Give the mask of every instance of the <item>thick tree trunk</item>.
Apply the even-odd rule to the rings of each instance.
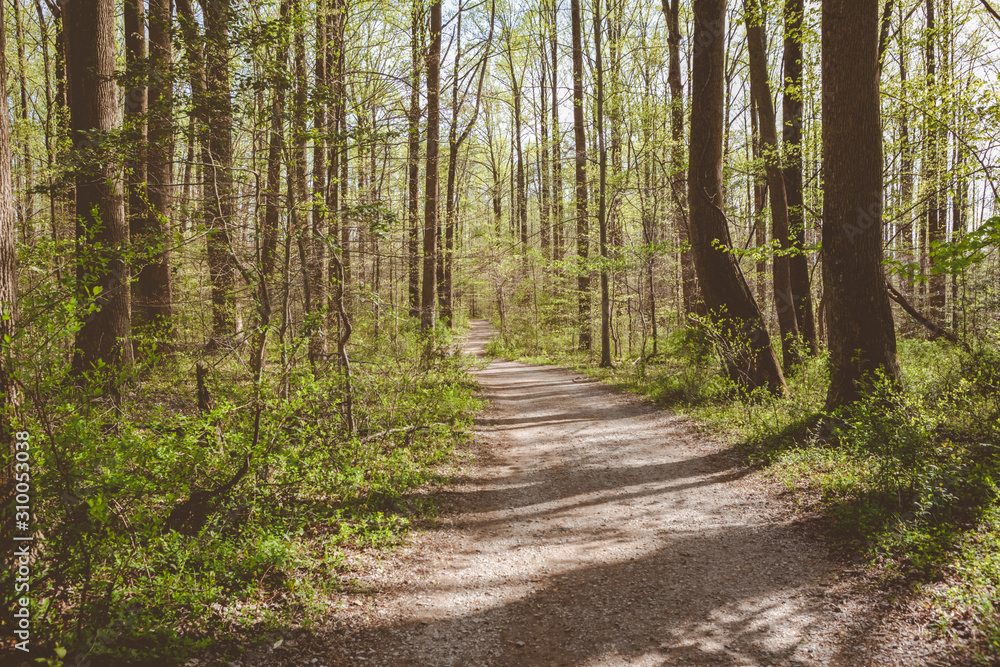
[[[791,291],[799,334],[811,354],[815,355],[819,351],[813,312],[808,258],[805,252],[805,221],[803,203],[803,169],[801,132],[803,120],[803,61],[802,37],[804,0],[786,0],[784,8],[784,50],[783,123],[782,138],[785,164],[783,174],[788,214],[788,223],[791,245],[794,251],[789,258],[789,273]]]
[[[133,243],[151,254],[139,271],[133,290],[133,331],[144,329],[159,338],[159,350],[167,349],[172,335],[172,292],[170,270],[170,219],[172,211],[173,157],[173,86],[171,71],[173,55],[172,32],[172,2],[168,0],[149,0],[148,141],[146,169],[148,208],[143,216],[132,215]]]
[[[575,174],[576,224],[578,267],[579,272],[577,285],[579,322],[579,348],[585,350],[590,350],[592,345],[590,319],[591,302],[589,269],[587,265],[589,256],[589,223],[587,209],[587,177],[586,168],[587,150],[584,124],[583,59],[582,30],[580,0],[571,0],[572,21],[574,128],[575,150]]]
[[[438,180],[439,130],[440,116],[439,103],[441,36],[441,0],[430,0],[430,45],[427,57],[427,118],[425,197],[424,218],[422,295],[421,304],[421,329],[427,334],[435,327],[436,292],[436,272],[438,217]]]
[[[207,178],[205,195],[206,201],[208,260],[211,283],[213,319],[213,343],[237,331],[236,311],[235,278],[231,233],[235,210],[233,175],[232,126],[233,121],[229,69],[230,49],[229,40],[230,0],[205,1],[204,9],[205,21],[206,115],[209,155],[209,165],[205,171]]]
[[[77,373],[90,370],[102,362],[113,369],[132,360],[132,351],[129,339],[130,317],[130,286],[123,255],[130,240],[122,191],[122,175],[116,159],[107,145],[107,136],[121,126],[115,75],[115,4],[109,0],[73,0],[64,9],[67,80],[73,148],[79,166],[76,175],[76,197],[77,281],[82,303],[93,305],[94,311],[84,315],[82,327],[77,331],[72,368]]]
[[[891,381],[899,381],[895,335],[882,262],[883,167],[877,54],[878,42],[878,6],[866,0],[824,0],[822,6],[822,60],[824,200],[823,217],[823,274],[830,353],[831,378],[826,406],[829,411],[856,400],[879,371]]]
[[[795,351],[798,332],[790,276],[788,251],[790,247],[787,201],[775,126],[776,121],[769,82],[763,19],[757,0],[746,0],[746,26],[750,66],[751,94],[755,101],[758,112],[762,155],[771,197],[772,237],[779,241],[781,252],[774,256],[772,265],[773,273],[773,292],[781,340],[783,368],[788,373],[797,360]]]
[[[725,42],[725,0],[694,0],[694,44],[699,45],[694,51],[692,62],[692,105],[688,183],[690,187],[690,236],[699,283],[707,308],[725,340],[724,356],[728,375],[733,382],[746,389],[765,387],[776,393],[785,392],[785,383],[759,309],[751,294],[735,256],[729,250],[732,246],[727,220],[723,208],[722,180]]]

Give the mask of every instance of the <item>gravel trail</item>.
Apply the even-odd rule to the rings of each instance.
[[[418,535],[411,546],[374,570],[368,580],[377,594],[351,597],[336,626],[312,636],[304,664],[416,666],[461,665],[549,666],[672,665],[851,665],[872,663],[871,647],[858,638],[870,633],[846,587],[847,577],[812,533],[747,477],[748,472],[725,448],[693,430],[688,423],[632,395],[617,392],[565,369],[494,360],[476,374],[491,405],[476,425],[477,462],[462,481],[438,494],[442,510],[436,529]],[[466,350],[479,353],[491,333],[487,322],[475,322]]]

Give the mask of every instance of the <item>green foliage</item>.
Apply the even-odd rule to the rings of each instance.
[[[231,650],[291,624],[309,624],[330,606],[328,597],[344,585],[334,572],[349,572],[354,552],[397,546],[413,520],[434,512],[433,503],[415,489],[448,480],[454,446],[461,441],[479,405],[464,359],[452,355],[444,329],[427,342],[410,322],[390,337],[368,318],[358,318],[352,377],[356,431],[348,438],[342,418],[343,374],[333,365],[292,364],[286,374],[274,360],[266,368],[260,390],[249,381],[240,357],[181,350],[163,358],[149,345],[143,362],[110,384],[119,388],[116,397],[102,391],[109,379],[98,374],[68,383],[68,356],[45,339],[70,337],[76,322],[73,308],[43,308],[44,291],[24,301],[31,327],[12,344],[27,395],[18,428],[32,433],[32,506],[39,556],[32,568],[33,646],[65,647],[69,661],[86,654],[93,665],[174,664],[214,643]],[[205,413],[197,409],[194,363],[207,364],[214,407]],[[199,496],[192,505],[197,520],[180,524],[171,513]],[[283,353],[293,359],[308,347],[304,340],[290,340]],[[277,360],[281,345],[272,339],[271,358]],[[217,492],[234,479],[232,490]],[[248,460],[249,473],[238,475]]]

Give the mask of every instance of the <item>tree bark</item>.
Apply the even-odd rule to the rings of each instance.
[[[799,334],[811,355],[818,353],[818,343],[813,313],[809,264],[805,250],[805,221],[803,203],[803,168],[801,131],[803,122],[803,60],[802,37],[804,4],[802,0],[786,0],[784,8],[784,53],[783,120],[782,139],[784,150],[784,164],[783,175],[787,205],[790,241],[793,252],[789,258],[789,275],[791,291]]]
[[[439,131],[440,115],[439,102],[441,35],[441,0],[430,0],[430,43],[427,60],[427,129],[423,251],[423,265],[421,311],[421,330],[427,334],[434,329],[436,311],[436,272],[438,217],[438,180]]]
[[[229,66],[230,50],[229,22],[231,11],[230,0],[202,0],[205,19],[205,50],[206,84],[205,105],[209,155],[209,164],[206,168],[206,203],[208,260],[211,283],[213,319],[213,344],[217,344],[220,338],[235,334],[237,326],[236,316],[235,269],[232,254],[231,228],[235,212],[233,176],[232,128],[233,124]]]
[[[932,317],[939,321],[946,321],[946,274],[934,271],[933,257],[930,252],[934,245],[945,241],[946,212],[945,207],[946,197],[942,197],[940,191],[942,183],[941,165],[944,161],[944,149],[938,121],[932,112],[926,118],[925,185],[928,189],[926,221],[927,236],[926,261],[932,272],[928,280],[929,308]],[[938,91],[938,79],[936,45],[938,28],[935,11],[935,0],[926,0],[926,41],[925,48],[926,82],[928,94],[927,104],[929,109],[937,109]]]
[[[613,366],[611,350],[611,311],[609,287],[608,227],[606,194],[607,186],[607,152],[605,142],[603,121],[605,100],[604,91],[604,74],[601,37],[603,29],[601,15],[601,0],[594,0],[594,28],[596,73],[597,77],[596,86],[596,130],[599,147],[599,178],[598,201],[599,247],[601,262],[600,274],[601,294],[601,367],[609,367]]]
[[[82,303],[92,305],[93,311],[83,316],[82,326],[77,332],[72,367],[75,373],[89,371],[102,362],[113,370],[132,360],[132,350],[129,338],[130,316],[130,287],[123,256],[129,237],[122,190],[122,175],[115,156],[108,144],[109,135],[121,126],[115,75],[115,4],[109,0],[73,0],[64,9],[67,82],[74,156],[77,163],[76,192],[77,285]]]
[[[552,209],[553,250],[552,255],[554,260],[561,260],[564,254],[565,240],[563,214],[563,194],[561,144],[561,133],[558,109],[558,47],[557,43],[558,15],[557,0],[552,0],[552,21],[549,33],[549,42],[551,54],[551,74],[550,79],[551,89],[552,149],[552,167],[553,171],[552,188]]]
[[[590,320],[591,301],[589,268],[587,262],[589,255],[589,223],[587,211],[587,179],[586,166],[587,152],[584,122],[583,69],[583,54],[580,0],[571,0],[573,55],[573,91],[575,155],[575,185],[578,269],[579,273],[577,283],[579,323],[579,348],[585,350],[590,350],[592,346]]]
[[[411,62],[410,103],[408,117],[407,186],[408,190],[407,207],[408,234],[407,239],[407,268],[410,317],[420,316],[420,280],[418,243],[419,239],[419,169],[420,135],[419,127],[420,115],[420,74],[421,70],[419,36],[420,14],[420,0],[412,0],[411,11]]]
[[[866,0],[822,0],[822,60],[824,200],[823,217],[823,274],[830,353],[831,380],[825,405],[829,411],[856,400],[881,371],[892,383],[899,380],[895,335],[882,262],[883,167],[877,54],[879,21],[877,5]]]
[[[170,217],[172,212],[173,156],[173,83],[171,72],[173,55],[172,34],[172,0],[149,0],[148,147],[146,153],[146,172],[148,204],[143,216],[132,215],[133,243],[147,250],[149,257],[139,271],[133,289],[133,331],[144,330],[157,338],[160,350],[169,349],[173,326],[172,291],[170,271]]]
[[[146,83],[147,50],[144,0],[124,0],[123,16],[125,56],[124,134],[128,141],[125,150],[125,162],[126,214],[128,218],[131,240],[138,248],[140,265],[135,269],[136,277],[135,284],[131,290],[132,326],[133,333],[140,333],[148,329],[149,319],[146,315],[141,288],[138,283],[145,263],[144,250],[139,244],[145,245],[147,241],[144,231],[150,216],[147,207],[147,119],[148,103]]]
[[[794,297],[791,286],[788,253],[790,246],[787,201],[775,126],[775,115],[768,78],[767,58],[763,19],[757,0],[746,0],[746,27],[750,66],[751,94],[755,100],[758,112],[762,155],[771,198],[772,238],[779,240],[780,252],[775,255],[772,262],[773,280],[772,286],[779,327],[784,371],[789,373],[797,360],[795,346],[798,330],[794,306]]]
[[[758,307],[752,296],[735,256],[729,251],[732,246],[727,220],[723,210],[722,175],[725,42],[725,0],[695,0],[692,70],[692,106],[688,181],[690,188],[690,235],[698,279],[706,305],[723,338],[723,353],[727,372],[732,382],[745,389],[764,387],[775,393],[782,393],[787,389]]]
[[[318,372],[318,364],[327,356],[326,324],[329,319],[327,304],[327,235],[335,235],[335,221],[339,192],[327,172],[328,149],[327,136],[335,127],[329,129],[327,101],[331,88],[330,74],[328,70],[329,24],[330,2],[321,0],[316,5],[315,26],[316,33],[314,71],[314,83],[317,94],[314,104],[313,126],[314,130],[313,151],[311,228],[308,253],[310,294],[309,355],[310,362]],[[331,161],[330,172],[335,177],[336,163]],[[337,155],[334,148],[331,156],[334,161]],[[333,216],[328,224],[327,215]],[[330,179],[334,185],[330,187]]]
[[[540,207],[539,212],[540,233],[542,257],[546,260],[551,259],[552,237],[550,194],[550,179],[548,121],[548,114],[546,109],[548,57],[546,50],[546,42],[544,32],[545,20],[543,11],[539,21],[540,69],[538,114],[540,131],[539,143],[540,175]]]
[[[684,93],[682,84],[680,56],[679,0],[662,0],[662,6],[668,25],[668,48],[669,52],[668,83],[670,90],[671,146],[671,166],[670,185],[676,206],[673,215],[678,237],[684,246],[680,252],[682,296],[685,313],[704,315],[704,306],[698,286],[692,251],[688,245],[690,240],[687,210],[687,185],[684,164]]]
[[[267,182],[265,197],[265,207],[264,226],[261,244],[261,265],[264,280],[269,280],[273,275],[277,259],[277,248],[280,219],[281,168],[284,143],[285,87],[291,79],[287,70],[289,41],[288,37],[291,31],[288,14],[291,0],[282,0],[279,9],[279,22],[281,26],[281,35],[276,43],[275,62],[275,82],[272,100],[271,115],[271,125],[268,149]]]

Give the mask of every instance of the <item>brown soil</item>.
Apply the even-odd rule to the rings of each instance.
[[[477,375],[490,406],[477,423],[476,460],[458,483],[437,494],[442,512],[435,526],[418,534],[406,549],[368,567],[361,577],[373,593],[343,596],[347,607],[331,612],[331,625],[266,648],[241,664],[434,666],[777,665],[933,664],[935,650],[920,633],[896,634],[886,596],[865,585],[853,566],[835,560],[815,531],[728,449],[692,429],[690,424],[635,396],[617,392],[564,369],[498,360],[483,364]],[[466,350],[480,354],[491,332],[486,322],[475,322]]]

